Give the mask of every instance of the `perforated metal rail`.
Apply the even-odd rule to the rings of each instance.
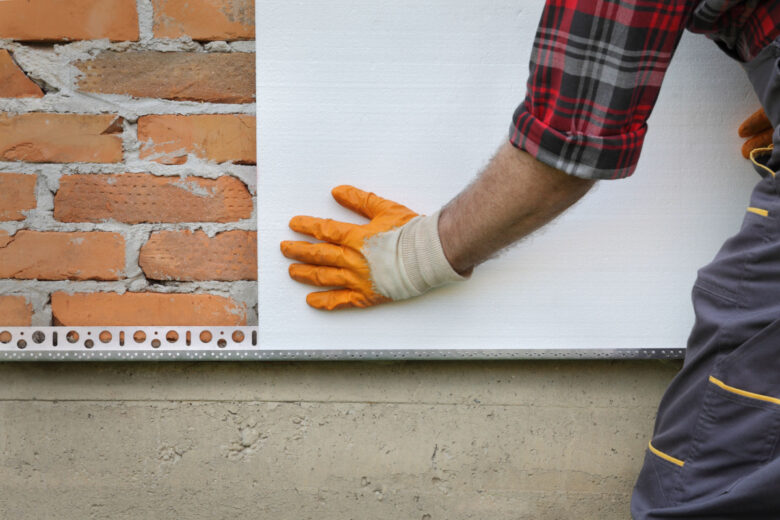
[[[168,361],[317,360],[419,360],[510,359],[681,359],[684,355],[684,349],[674,348],[650,349],[444,349],[418,350],[391,349],[371,350],[306,349],[286,350],[268,349],[258,344],[258,327],[0,327],[0,361]]]

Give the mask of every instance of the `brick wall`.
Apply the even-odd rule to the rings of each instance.
[[[0,325],[216,325],[257,324],[256,298],[254,0],[11,0],[0,3]]]

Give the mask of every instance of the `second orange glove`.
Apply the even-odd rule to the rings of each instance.
[[[743,144],[742,151],[743,158],[750,159],[750,153],[755,149],[759,149],[769,147],[773,141],[773,128],[763,109],[759,109],[741,124],[738,131],[740,137],[749,139]]]

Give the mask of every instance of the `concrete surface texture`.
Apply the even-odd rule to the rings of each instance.
[[[0,364],[0,519],[267,519],[271,520],[336,519],[626,519],[631,488],[639,470],[660,396],[680,365],[676,362],[642,361],[534,362],[227,364]]]

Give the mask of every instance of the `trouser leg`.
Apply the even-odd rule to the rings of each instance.
[[[674,518],[772,518],[750,515],[751,508],[760,507],[762,511],[780,511],[780,465],[775,464],[780,430],[780,201],[774,176],[767,176],[756,186],[739,233],[727,241],[712,263],[700,270],[693,291],[693,300],[696,319],[689,341],[684,366],[667,391],[660,405],[655,430],[632,498],[632,512],[637,519]],[[762,488],[755,483],[746,495],[739,481],[755,479],[757,475],[770,479],[772,491],[759,501],[754,495]],[[753,498],[749,504],[743,503],[749,495]]]
[[[775,132],[775,150],[768,152],[758,170],[764,176],[753,192],[740,231],[725,243],[713,262],[700,270],[692,294],[696,319],[689,341],[684,366],[667,391],[660,405],[655,428],[632,498],[632,513],[637,520],[678,518],[695,519],[780,518],[780,316],[780,194],[775,173],[780,164],[780,133]],[[776,126],[780,121],[780,41],[774,43],[748,73],[771,120]]]

